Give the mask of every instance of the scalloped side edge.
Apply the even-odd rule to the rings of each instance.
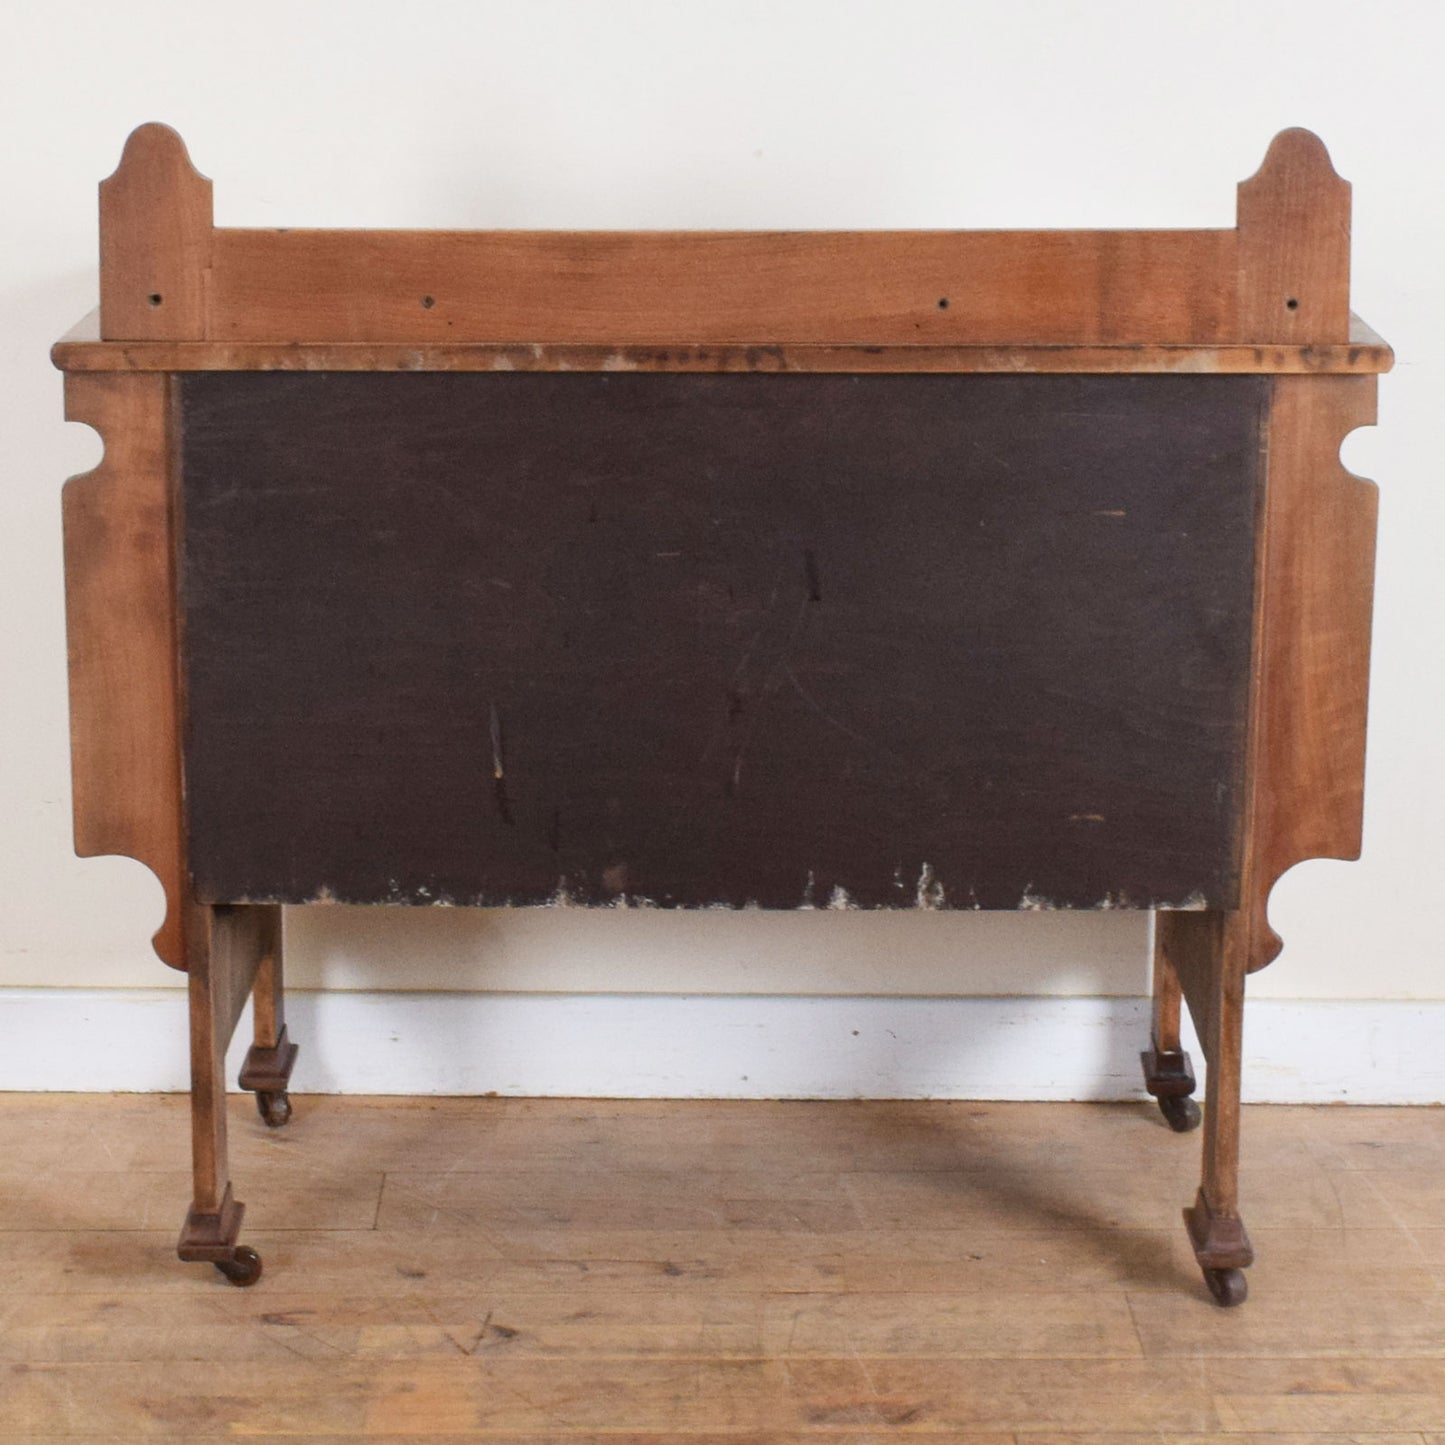
[[[1375,377],[1278,377],[1273,384],[1266,490],[1259,690],[1257,700],[1251,874],[1251,973],[1278,957],[1283,943],[1267,918],[1270,894],[1286,871],[1312,858],[1357,859],[1361,848],[1367,704],[1378,487],[1344,467],[1339,450],[1349,433],[1376,420]]]
[[[186,874],[183,831],[170,482],[169,379],[163,375],[117,373],[66,376],[66,417],[93,427],[106,449],[97,468],[68,479],[62,490],[75,852],[80,856],[127,856],[148,867],[162,884],[167,912],[152,941],[157,955],[171,967],[186,969],[183,905]]]

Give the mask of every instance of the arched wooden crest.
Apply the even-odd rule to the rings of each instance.
[[[1321,343],[1347,341],[1349,336],[1349,267],[1352,187],[1335,173],[1323,142],[1307,130],[1294,127],[1275,137],[1258,172],[1238,187],[1238,334],[1240,341]]]
[[[1323,145],[1306,130],[1287,130],[1275,139],[1258,174],[1239,186],[1237,228],[1204,230],[748,232],[587,232],[214,229],[210,182],[194,170],[178,134],[154,123],[132,133],[118,169],[101,187],[102,339],[288,343],[361,342],[655,345],[1211,345],[1278,342],[1342,343],[1348,340],[1349,186],[1334,173]]]
[[[153,123],[139,127],[129,137],[116,172],[100,185],[101,284],[100,291],[102,335],[130,339],[204,339],[207,335],[207,283],[210,272],[213,229],[212,183],[194,170],[181,137],[171,127]]]

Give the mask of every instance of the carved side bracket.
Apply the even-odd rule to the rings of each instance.
[[[1339,461],[1339,446],[1350,430],[1375,422],[1375,377],[1278,377],[1273,384],[1261,567],[1263,595],[1255,717],[1253,808],[1244,895],[1254,913],[1249,968],[1254,971],[1277,956],[1281,945],[1265,916],[1269,892],[1285,870],[1316,856],[1350,860],[1360,856],[1367,700],[1377,504],[1375,485],[1348,472]]]
[[[170,462],[169,378],[161,373],[69,374],[66,379],[66,415],[99,431],[107,449],[99,467],[66,483],[63,502],[75,845],[79,855],[121,854],[142,862],[156,874],[165,889],[168,912],[153,944],[163,962],[184,969],[186,957],[182,914],[185,874],[182,805]]]

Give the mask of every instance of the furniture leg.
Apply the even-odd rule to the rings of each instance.
[[[1253,1253],[1238,1206],[1241,1066],[1244,984],[1250,952],[1250,912],[1160,913],[1159,945],[1176,975],[1193,1017],[1208,1066],[1204,1117],[1202,1182],[1193,1206],[1184,1211],[1185,1223],[1206,1283],[1217,1301],[1226,1307],[1241,1303],[1248,1294],[1243,1270],[1253,1262]]]
[[[254,1042],[245,1059],[238,1081],[241,1089],[254,1092],[259,1114],[268,1127],[279,1128],[288,1122],[292,1114],[288,1086],[299,1048],[288,1039],[284,1009],[283,945],[280,908],[265,910],[269,914],[262,941],[262,949],[253,987]]]
[[[1180,1031],[1182,996],[1180,980],[1162,945],[1163,914],[1155,914],[1153,966],[1153,1015],[1150,1049],[1140,1054],[1146,1089],[1156,1100],[1165,1119],[1175,1132],[1186,1132],[1199,1126],[1201,1118],[1199,1107],[1193,1098],[1196,1082],[1189,1053],[1182,1048]]]
[[[253,1249],[236,1244],[245,1206],[235,1199],[229,1175],[226,1122],[225,1054],[246,999],[275,930],[275,909],[191,905],[187,910],[186,927],[190,1011],[193,1198],[177,1247],[181,1260],[211,1262],[234,1284],[249,1285],[261,1276],[261,1259]]]

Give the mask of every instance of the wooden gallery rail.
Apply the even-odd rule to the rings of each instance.
[[[210,190],[169,128],[136,130],[101,193],[100,312],[56,345],[70,416],[102,434],[105,460],[64,490],[76,844],[80,854],[128,854],[155,870],[169,901],[155,950],[189,977],[195,1190],[179,1250],[244,1285],[260,1274],[228,1176],[223,1054],[249,993],[257,1031],[240,1080],[279,1127],[296,1050],[284,1028],[280,907],[311,902],[805,907],[1130,908],[1157,912],[1154,1023],[1144,1078],[1176,1130],[1199,1123],[1179,1014],[1186,999],[1208,1062],[1202,1185],[1185,1221],[1206,1280],[1221,1304],[1242,1300],[1251,1250],[1238,1207],[1240,1046],[1245,977],[1277,954],[1265,907],[1274,880],[1302,858],[1358,855],[1376,492],[1339,464],[1341,438],[1374,418],[1376,379],[1392,355],[1348,310],[1349,190],[1312,134],[1286,131],[1239,193],[1236,230],[1088,232],[628,233],[274,231],[213,228]]]

